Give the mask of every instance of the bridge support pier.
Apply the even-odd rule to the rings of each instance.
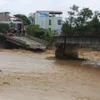
[[[74,44],[75,45],[70,44],[66,44],[66,46],[65,46],[62,44],[60,44],[58,48],[57,48],[55,53],[56,57],[56,58],[63,59],[61,58],[73,59],[77,59],[78,57],[78,52],[77,48],[78,46]]]
[[[77,45],[73,45],[71,43],[70,45],[66,45],[65,50],[65,56],[70,59],[77,59],[78,57],[78,52]]]
[[[5,43],[6,41],[4,37],[0,36],[0,49],[6,48],[5,47]]]

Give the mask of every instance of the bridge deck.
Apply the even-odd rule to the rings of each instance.
[[[64,43],[66,40],[66,44],[76,44],[85,45],[89,45],[94,44],[92,45],[96,44],[100,44],[100,37],[98,36],[65,36],[67,37],[63,36],[59,36],[55,37],[57,43]]]
[[[24,47],[28,49],[46,49],[46,45],[37,41],[27,37],[23,36],[12,36],[10,37],[5,35],[1,33],[0,32],[0,36],[4,36],[6,39],[6,41],[11,42],[17,45]]]
[[[46,46],[40,43],[35,41],[23,36],[19,37],[13,36],[15,37],[12,37],[14,40],[23,41],[27,48],[32,49],[46,49]]]

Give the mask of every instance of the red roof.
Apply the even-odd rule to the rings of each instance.
[[[48,12],[50,14],[63,14],[63,12],[61,11],[36,11],[39,12]]]
[[[63,14],[63,12],[60,12],[50,11],[49,14]]]
[[[10,18],[15,18],[14,21],[23,21],[23,20],[19,18],[14,16],[10,16]]]

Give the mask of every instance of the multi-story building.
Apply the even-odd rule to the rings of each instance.
[[[36,24],[41,25],[39,26],[45,29],[51,28],[50,29],[55,31],[56,33],[60,34],[61,33],[62,21],[62,14],[64,14],[60,11],[37,11],[31,16],[30,21],[33,23],[31,24]]]

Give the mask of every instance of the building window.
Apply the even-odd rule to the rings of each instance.
[[[51,25],[51,20],[49,20],[49,25]]]
[[[58,25],[61,25],[61,20],[58,20]]]

